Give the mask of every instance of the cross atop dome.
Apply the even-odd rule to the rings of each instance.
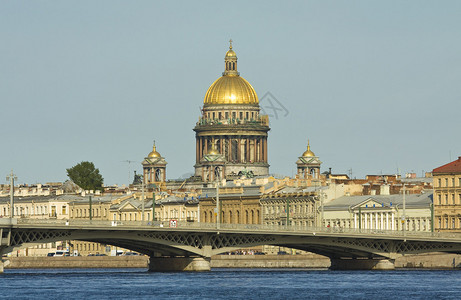
[[[229,41],[230,44],[229,49],[232,49],[232,44],[233,40],[231,38]]]

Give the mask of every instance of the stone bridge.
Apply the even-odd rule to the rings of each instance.
[[[0,253],[5,254],[23,248],[45,243],[68,240],[76,240],[101,243],[124,248],[148,255],[150,259],[149,270],[154,271],[171,271],[175,270],[196,271],[210,270],[209,262],[212,255],[260,245],[270,245],[288,247],[320,254],[331,258],[331,269],[394,269],[394,259],[404,255],[435,252],[461,253],[461,234],[367,230],[351,229],[339,229],[287,226],[227,224],[189,223],[175,222],[172,228],[168,222],[129,222],[56,220],[12,219],[0,219]]]

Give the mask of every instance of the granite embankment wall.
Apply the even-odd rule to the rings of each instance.
[[[15,257],[3,258],[10,261],[5,267],[5,269],[47,268],[148,268],[148,256],[119,256],[115,257],[107,256],[89,256],[85,257]],[[211,268],[328,268],[330,265],[330,260],[326,257],[314,254],[307,255],[220,255],[212,257],[211,264]],[[461,255],[437,253],[406,256],[400,258],[395,261],[396,268],[431,268],[436,269],[461,268]]]
[[[213,256],[211,262],[211,267],[214,268],[326,268],[330,266],[330,260],[326,257],[314,254],[308,254],[306,255],[221,255]]]
[[[8,257],[3,260],[7,259],[11,262],[5,266],[5,269],[24,269],[31,268],[29,269],[42,268],[147,268],[148,264],[148,257],[144,256],[119,256],[115,257],[109,256],[82,256],[78,257]]]

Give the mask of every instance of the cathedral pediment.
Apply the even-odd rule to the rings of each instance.
[[[298,161],[295,163],[300,164],[319,164],[323,163],[317,158],[319,157],[299,157]]]
[[[352,209],[358,209],[359,207],[363,209],[374,208],[383,208],[381,207],[389,208],[389,205],[385,203],[381,203],[370,197],[370,198],[367,199],[363,201],[352,207]]]
[[[162,157],[156,157],[152,158],[145,158],[142,163],[142,165],[156,165],[161,164],[165,165],[167,164],[166,160]]]
[[[226,160],[223,155],[219,154],[220,155],[211,155],[205,154],[201,160],[200,162],[203,163],[218,163],[222,164],[226,163]]]

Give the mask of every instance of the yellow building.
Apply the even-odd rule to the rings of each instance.
[[[439,231],[456,232],[461,231],[461,157],[458,157],[458,159],[445,165],[434,169],[432,173],[433,177],[434,197],[435,230]]]
[[[259,200],[261,196],[261,186],[228,186],[219,188],[219,200],[220,222],[230,224],[262,224],[261,208]],[[203,188],[200,200],[200,222],[209,223],[215,223],[217,220],[217,197],[216,188]]]
[[[13,207],[14,218],[27,219],[27,218],[36,219],[56,220],[65,220],[69,219],[69,203],[80,196],[74,195],[61,195],[59,196],[51,195],[45,196],[14,197],[14,209]],[[54,252],[58,249],[67,248],[67,241],[63,241],[61,242],[47,243],[19,250],[13,254],[15,255],[22,256],[45,256],[50,252]],[[10,197],[0,197],[0,218],[10,218]]]

